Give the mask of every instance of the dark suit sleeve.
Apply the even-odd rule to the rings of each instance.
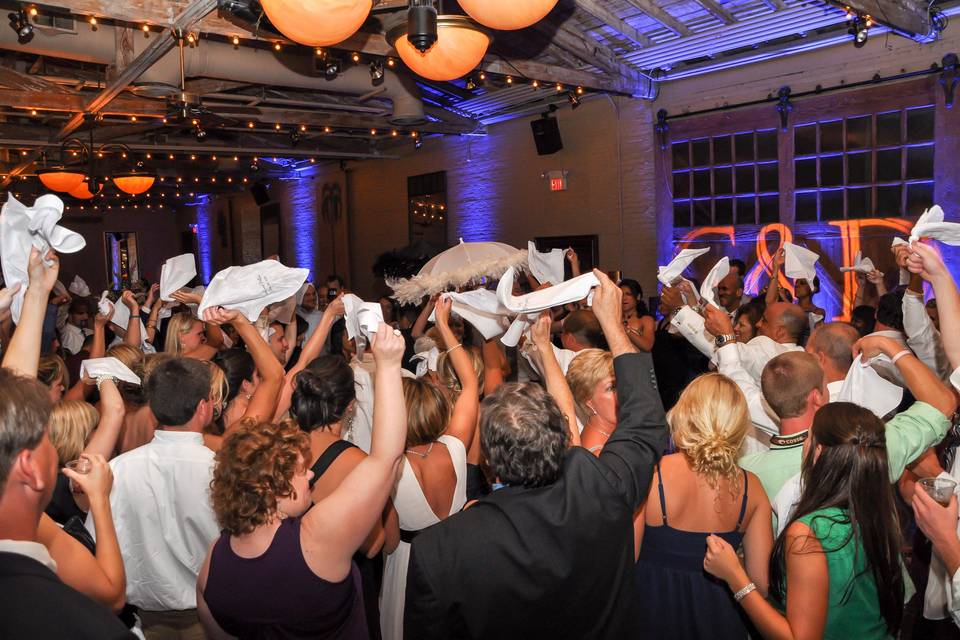
[[[423,554],[418,554],[418,544],[414,541],[408,566],[403,627],[404,637],[408,640],[444,640],[458,635],[453,631],[455,622],[448,607],[439,600],[422,561]],[[426,559],[433,555],[427,552]]]
[[[665,415],[659,394],[651,356],[647,353],[628,353],[617,357],[614,361],[618,399],[618,426],[601,451],[600,459],[612,472],[626,501],[636,509],[646,498],[654,466],[667,446],[668,432]]]

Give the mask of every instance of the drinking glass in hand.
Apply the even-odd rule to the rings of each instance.
[[[66,463],[65,467],[79,474],[87,475],[92,469],[92,464],[90,460],[86,458],[80,458]],[[82,489],[74,484],[72,480],[70,482],[70,488],[73,493],[83,493]]]
[[[919,484],[928,495],[943,506],[949,505],[950,500],[957,486],[957,482],[949,478],[931,477],[919,479]]]

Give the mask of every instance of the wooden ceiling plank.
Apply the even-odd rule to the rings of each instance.
[[[736,20],[733,15],[714,0],[694,0],[709,13],[726,25],[733,24]],[[780,0],[768,0],[766,1],[779,3]]]
[[[596,0],[576,0],[576,5],[585,12],[599,20],[633,42],[642,47],[648,47],[652,45],[652,41],[647,37],[640,33],[633,27],[606,8],[601,3]]]
[[[689,28],[655,3],[654,0],[625,0],[632,6],[673,31],[680,36],[686,36],[692,33]]]

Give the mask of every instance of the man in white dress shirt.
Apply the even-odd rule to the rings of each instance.
[[[806,344],[806,351],[816,357],[823,371],[830,401],[836,401],[848,372],[853,362],[852,350],[854,345],[860,338],[859,334],[853,326],[844,322],[834,322],[821,325],[814,330]]]
[[[176,358],[160,364],[146,380],[145,387],[151,409],[160,423],[151,442],[115,458],[110,462],[115,480],[110,500],[127,578],[127,601],[138,607],[146,638],[204,638],[196,611],[196,580],[210,545],[220,532],[208,497],[214,464],[214,452],[203,445],[202,428],[212,419],[211,378],[207,364],[194,359]],[[93,530],[92,519],[88,518],[87,529]]]

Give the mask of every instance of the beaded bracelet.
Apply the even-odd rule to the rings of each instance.
[[[756,585],[752,581],[744,587],[733,595],[736,602],[741,602],[748,594],[757,589]]]

